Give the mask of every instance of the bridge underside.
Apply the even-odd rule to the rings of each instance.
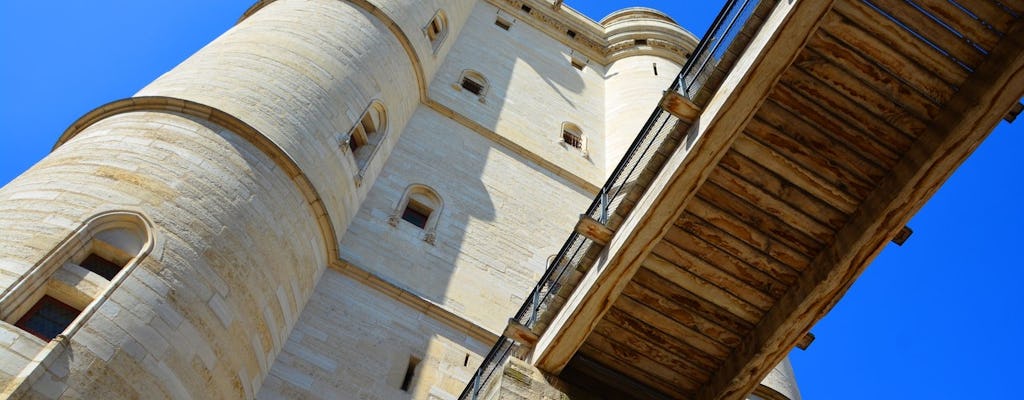
[[[538,367],[592,387],[604,383],[640,398],[701,399],[743,398],[834,305],[874,257],[1019,100],[1024,88],[1024,36],[1021,25],[1024,1],[867,0],[811,1],[781,1],[718,91],[688,128],[688,139],[677,149],[606,247],[607,255],[595,266],[545,332],[531,356]]]

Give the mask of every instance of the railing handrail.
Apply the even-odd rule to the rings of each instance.
[[[638,160],[642,160],[653,146],[656,139],[670,120],[666,118],[653,136],[651,131],[665,112],[661,107],[656,107],[643,126],[641,130],[587,209],[585,214],[594,218],[596,212],[601,223],[607,223],[610,213],[610,199],[617,199],[626,186],[626,182],[641,166]],[[690,90],[707,67],[712,56],[724,43],[724,36],[714,38],[730,31],[750,4],[751,0],[728,0],[685,63],[682,69],[668,89],[670,91],[679,91],[685,96],[690,97]],[[563,282],[571,260],[588,247],[589,241],[576,232],[572,232],[545,270],[542,276],[513,318],[529,328],[534,328],[540,310],[558,290]],[[508,337],[502,335],[488,353],[460,396],[460,400],[476,399],[498,367],[508,356],[514,345]],[[741,1],[743,3],[723,31],[724,22]],[[694,80],[688,83],[684,82],[688,75],[694,75]],[[567,258],[575,245],[575,252]],[[624,173],[628,174],[625,180],[621,179]],[[699,61],[701,67],[695,67]]]

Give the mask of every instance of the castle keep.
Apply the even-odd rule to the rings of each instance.
[[[1019,99],[1024,87],[1020,17],[1024,5],[969,1],[955,10],[936,1],[911,10],[897,1],[731,1],[702,42],[660,11],[644,8],[623,8],[597,23],[556,0],[259,0],[229,31],[131,97],[95,108],[61,133],[52,153],[0,191],[0,383],[11,398],[288,398],[375,399],[536,398],[799,399],[786,353],[809,343],[808,330],[834,305],[867,264]]]

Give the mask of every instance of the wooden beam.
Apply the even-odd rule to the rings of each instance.
[[[665,91],[662,99],[660,103],[660,107],[677,118],[687,123],[691,123],[697,119],[701,112],[700,108],[689,99],[683,96],[679,93],[675,91]]]
[[[845,226],[838,232],[831,246],[817,256],[807,271],[734,351],[719,370],[696,396],[697,400],[742,399],[783,359],[804,334],[835,305],[853,282],[893,236],[927,200],[994,128],[1024,91],[1024,21],[1018,19],[1013,28],[966,82],[892,171],[864,201]]]
[[[581,214],[579,220],[575,226],[574,231],[602,246],[606,246],[614,234],[614,231],[609,228],[605,225],[585,214]]]
[[[518,343],[527,347],[531,347],[536,344],[539,336],[530,329],[515,319],[510,318],[506,327],[503,333],[503,336],[507,337]]]
[[[741,133],[784,71],[788,68],[831,7],[833,1],[784,1],[778,3],[701,114],[694,122],[682,144],[675,150],[610,242],[599,259],[552,321],[529,357],[531,362],[546,372],[557,374],[562,370],[611,306],[658,242],[673,225],[735,139]]]
[[[1016,118],[1024,109],[1024,104],[1018,102],[1018,103],[1014,104],[1004,118],[1006,122],[1010,123],[1014,122]]]
[[[796,347],[802,350],[807,350],[816,338],[813,333],[807,333],[797,342]]]
[[[912,234],[913,230],[905,225],[891,240],[891,241],[898,246],[902,246],[909,238]]]

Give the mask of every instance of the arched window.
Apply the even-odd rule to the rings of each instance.
[[[447,35],[448,29],[447,19],[443,10],[438,10],[434,16],[424,28],[424,32],[430,43],[434,52],[436,52]]]
[[[407,223],[424,230],[423,240],[433,244],[436,238],[436,229],[439,217],[443,209],[443,201],[436,191],[426,185],[418,184],[411,184],[405,191],[388,220],[389,224],[396,227],[400,224]]]
[[[587,141],[580,128],[578,125],[569,122],[565,122],[562,124],[561,135],[561,141],[565,146],[577,149],[585,156],[587,155]]]
[[[480,73],[476,71],[466,69],[460,74],[459,81],[455,87],[459,90],[464,90],[478,97],[478,98],[481,103],[485,102],[485,97],[489,88],[488,80]]]
[[[110,291],[114,289],[151,249],[153,241],[149,222],[140,214],[128,211],[105,212],[91,218],[58,246],[49,256],[32,267],[13,288],[17,288],[17,293],[6,292],[0,300],[0,309],[6,311],[3,319],[44,340],[49,341],[62,334],[69,335],[81,324],[71,325],[77,320],[84,320],[98,307],[99,299],[105,299]]]
[[[343,147],[348,146],[354,158],[359,175],[361,175],[385,135],[387,128],[387,112],[381,101],[373,101],[361,115],[347,136],[343,140]]]

